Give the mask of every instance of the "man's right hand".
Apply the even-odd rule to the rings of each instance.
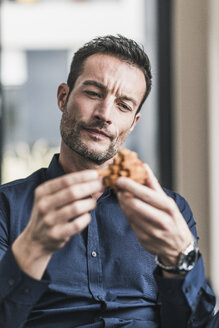
[[[12,251],[18,264],[23,271],[33,278],[37,279],[41,279],[50,259],[54,252],[65,245],[72,236],[82,231],[89,223],[91,219],[90,211],[94,209],[96,205],[96,200],[91,197],[92,194],[103,192],[103,187],[102,183],[98,178],[98,174],[96,170],[86,170],[78,172],[67,174],[63,176],[46,182],[36,188],[35,193],[34,202],[30,219],[28,224],[20,236],[15,241],[12,246]]]

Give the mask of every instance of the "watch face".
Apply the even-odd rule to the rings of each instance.
[[[189,270],[191,266],[193,267],[196,261],[196,257],[197,255],[195,250],[192,251],[188,253],[190,254],[187,255],[185,260],[186,260],[187,267]]]
[[[186,271],[190,271],[194,266],[197,260],[197,258],[198,254],[196,249],[195,249],[191,251],[186,255],[184,254],[181,259],[181,263],[180,267],[182,267],[179,269],[182,269]]]
[[[163,265],[159,260],[157,256],[156,255],[155,260],[158,266],[162,268],[162,270],[166,270],[165,271],[177,274],[183,274],[183,275],[187,272],[193,269],[194,266],[198,259],[200,252],[199,254],[199,249],[198,244],[195,238],[194,237],[194,241],[186,248],[186,250],[181,253],[180,252],[178,265],[174,267],[168,266]]]

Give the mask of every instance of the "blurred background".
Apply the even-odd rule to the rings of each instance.
[[[142,117],[136,129],[126,142],[126,146],[138,152],[140,158],[149,163],[163,185],[180,193],[187,199],[194,213],[208,279],[219,298],[219,243],[218,239],[219,225],[219,96],[219,0],[213,0],[0,0],[0,145],[1,183],[26,176],[33,171],[43,166],[47,166],[53,154],[59,151],[60,137],[59,132],[60,114],[56,102],[57,85],[66,81],[73,53],[82,45],[94,37],[107,34],[121,34],[134,39],[143,45],[151,60],[153,77],[153,89],[142,110]]]

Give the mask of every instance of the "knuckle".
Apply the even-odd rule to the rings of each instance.
[[[48,227],[52,227],[54,223],[53,217],[50,215],[46,215],[44,218],[44,224]]]
[[[62,183],[63,187],[67,187],[71,186],[71,183],[68,177],[68,175],[66,175],[62,177]]]
[[[50,230],[49,234],[49,238],[54,241],[57,241],[59,239],[58,234],[58,232],[56,228],[54,226],[54,228]]]
[[[74,223],[74,229],[75,233],[77,233],[81,231],[82,229],[81,230],[81,225],[79,221],[80,220],[75,220]]]
[[[169,220],[162,220],[160,223],[160,225],[161,231],[160,230],[158,234],[160,237],[161,232],[162,230],[162,232],[167,231],[169,231]]]
[[[50,239],[54,241],[55,242],[64,242],[64,237],[60,236],[60,232],[59,228],[55,225],[50,231],[49,233]]]
[[[143,205],[141,200],[136,198],[137,199],[134,199],[128,200],[126,204],[125,205],[126,209],[131,212],[133,211],[133,209],[138,212],[142,210],[142,205]]]
[[[163,230],[157,229],[155,229],[153,233],[153,235],[154,239],[158,241],[162,241],[163,239]]]
[[[91,215],[88,213],[87,213],[82,216],[78,217],[77,219],[73,221],[73,229],[75,234],[81,232],[85,227],[86,226],[88,225],[91,220]]]
[[[162,215],[162,219],[160,220],[159,227],[162,233],[166,234],[166,239],[168,234],[169,237],[170,232],[174,230],[175,224],[174,216],[167,214],[169,213],[164,213],[166,214]]]
[[[47,204],[45,200],[43,199],[42,199],[38,201],[37,205],[37,209],[39,213],[39,214],[43,215],[46,214],[47,210]]]
[[[81,213],[81,207],[79,203],[77,202],[76,201],[73,205],[73,209],[74,213],[76,216]]]
[[[57,217],[56,221],[59,222],[63,222],[69,220],[71,220],[75,215],[72,209],[72,207],[68,206],[67,206],[62,209],[61,210],[57,216]]]
[[[34,191],[34,197],[36,200],[40,199],[42,192],[42,186],[41,185],[37,187]]]
[[[79,195],[79,191],[77,186],[72,186],[71,188],[70,186],[68,193],[69,191],[69,196],[73,199],[77,199]]]
[[[176,211],[176,204],[174,200],[170,197],[169,198],[169,210],[172,214],[173,213]]]

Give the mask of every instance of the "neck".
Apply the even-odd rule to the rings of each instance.
[[[109,160],[100,165],[97,164],[81,156],[75,152],[73,151],[62,142],[61,147],[59,159],[59,163],[60,163],[65,173],[77,172],[78,171],[89,169],[101,169],[107,167],[112,160],[112,159]]]

